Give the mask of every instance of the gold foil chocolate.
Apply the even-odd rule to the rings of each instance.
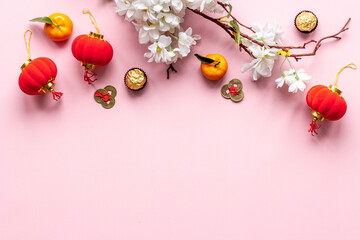
[[[133,68],[128,71],[125,76],[125,83],[128,88],[136,91],[141,89],[145,86],[147,81],[147,77],[144,71],[138,68]]]
[[[318,20],[316,16],[313,12],[309,11],[302,11],[296,16],[295,21],[295,25],[298,30],[304,33],[308,33],[312,32],[316,28],[318,24]]]

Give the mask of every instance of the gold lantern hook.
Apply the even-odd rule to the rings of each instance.
[[[83,10],[83,14],[88,14],[90,15],[90,19],[93,25],[94,25],[97,30],[97,34],[101,33],[100,32],[98,25],[94,16],[90,11],[88,8],[84,8]]]
[[[336,76],[336,79],[334,85],[337,89],[337,86],[338,88],[337,83],[339,76],[343,70],[347,68],[352,68],[350,69],[356,70],[357,68],[357,66],[353,63],[351,63],[345,66],[340,69]]]
[[[31,58],[30,43],[31,38],[32,34],[32,31],[28,29],[24,32],[24,37],[26,49],[28,53],[28,60],[32,59]],[[29,39],[27,40],[26,36],[29,31],[30,35],[29,33]]]
[[[32,61],[31,58],[30,44],[32,33],[32,31],[28,29],[24,32],[24,37],[26,49],[28,53],[28,58],[26,62],[19,68],[22,70],[24,70],[28,64]],[[27,41],[27,37],[26,37],[28,32],[30,33],[29,36],[29,37]]]

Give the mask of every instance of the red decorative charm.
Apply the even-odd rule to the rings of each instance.
[[[21,69],[22,71],[19,77],[19,86],[21,90],[25,93],[29,95],[38,95],[42,93],[51,92],[54,100],[58,101],[63,94],[60,92],[55,92],[53,88],[55,79],[57,74],[57,68],[55,64],[51,59],[44,57],[37,58],[33,60],[30,59],[30,41],[32,32],[28,29],[25,33],[25,41],[29,56],[27,61],[22,65]],[[27,44],[26,37],[26,32],[30,32],[29,42]]]
[[[229,90],[229,94],[236,96],[239,95],[238,90],[236,86],[232,86],[227,90]]]
[[[345,114],[347,110],[347,104],[345,100],[341,95],[342,93],[337,87],[337,81],[340,73],[346,68],[350,68],[355,69],[357,68],[355,64],[349,64],[341,69],[338,73],[336,79],[334,86],[330,85],[329,87],[322,85],[317,85],[313,87],[309,90],[307,94],[306,99],[308,105],[313,111],[312,113],[314,117],[312,122],[310,126],[309,132],[314,136],[314,134],[318,134],[317,131],[320,127],[315,123],[319,120],[322,121],[325,119],[332,121],[340,120]]]
[[[108,92],[103,94],[102,94],[98,91],[95,92],[95,97],[99,97],[100,98],[104,101],[106,102],[110,100],[110,94]]]
[[[113,49],[109,42],[105,41],[103,35],[99,34],[100,31],[97,25],[96,21],[94,17],[88,9],[84,9],[83,12],[85,14],[89,14],[92,22],[97,29],[97,33],[90,32],[90,35],[81,35],[75,38],[72,44],[72,54],[77,60],[81,61],[81,65],[85,67],[84,80],[91,84],[97,80],[95,72],[91,71],[93,69],[97,66],[103,66],[108,64],[112,60],[113,54]]]

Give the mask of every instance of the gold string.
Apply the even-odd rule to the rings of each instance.
[[[95,27],[97,30],[97,34],[101,33],[100,32],[100,31],[95,18],[88,8],[84,8],[83,10],[83,14],[88,14],[90,15],[90,19],[92,23]]]
[[[340,74],[343,70],[347,68],[352,68],[350,69],[356,70],[357,68],[357,66],[353,63],[351,63],[345,66],[340,69],[336,76],[335,85],[334,83],[335,87],[338,87],[337,84],[338,79]]]
[[[24,37],[26,49],[28,53],[28,60],[30,60],[31,56],[30,46],[30,42],[32,34],[32,31],[28,29],[24,32]],[[26,39],[26,35],[28,31],[30,33],[29,38],[29,40]]]

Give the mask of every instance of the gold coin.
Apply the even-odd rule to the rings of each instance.
[[[229,87],[236,85],[237,87],[237,92],[240,92],[242,90],[243,86],[242,82],[238,79],[232,79],[229,83]]]
[[[113,107],[115,104],[115,97],[117,93],[116,89],[112,86],[108,85],[110,86],[106,86],[105,89],[99,89],[95,91],[94,96],[95,101],[101,104],[105,109],[109,109]],[[96,96],[96,92],[98,92],[103,95],[109,92],[110,92],[109,94],[110,98],[109,101],[105,102],[100,96]]]
[[[221,89],[221,94],[224,98],[229,99],[230,99],[230,94],[228,92],[229,87],[227,83],[226,85],[224,85]]]
[[[115,98],[117,94],[117,90],[115,89],[116,88],[110,85],[109,85],[104,88],[104,89],[108,91],[109,93],[110,91],[110,96],[113,98]]]
[[[105,101],[101,98],[102,97],[96,96],[96,92],[99,92],[100,94],[104,94],[108,92],[104,89],[99,89],[95,91],[94,96],[95,101],[99,103],[103,103]]]
[[[237,95],[230,95],[231,100],[235,102],[241,102],[243,100],[244,96],[244,92],[242,91]]]
[[[109,102],[103,102],[102,105],[105,109],[109,109],[113,107],[115,104],[115,99],[114,98],[110,98]]]

